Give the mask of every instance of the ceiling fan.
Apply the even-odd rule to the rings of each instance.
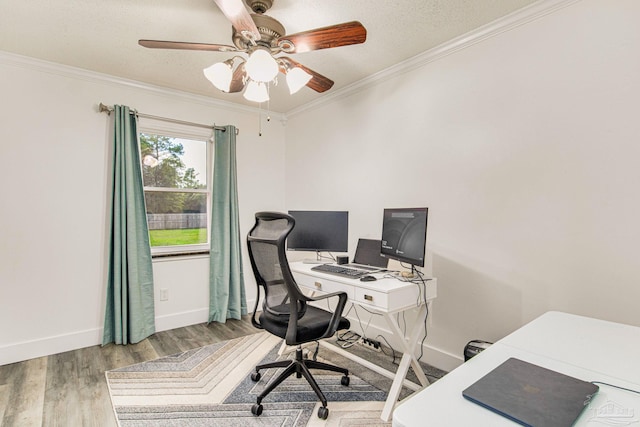
[[[248,54],[248,58],[238,55],[204,69],[205,76],[219,89],[225,92],[232,93],[244,91],[244,97],[252,101],[261,102],[268,100],[268,83],[276,81],[278,72],[285,74],[291,94],[306,86],[320,93],[325,92],[333,86],[334,81],[304,66],[286,55],[364,43],[366,39],[366,30],[360,22],[354,21],[287,35],[284,26],[275,19],[264,14],[273,4],[273,0],[245,0],[252,13],[247,10],[243,0],[214,0],[217,5],[232,25],[232,39],[234,46],[229,45],[172,41],[146,40],[138,40],[141,46],[151,48],[211,51]],[[238,64],[234,70],[234,62],[239,59]]]

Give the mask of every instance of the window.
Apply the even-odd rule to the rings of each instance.
[[[212,164],[212,148],[208,136],[181,134],[164,130],[160,131],[142,127],[139,138],[148,226],[152,255],[189,253],[209,251],[209,235],[211,192],[210,168]]]

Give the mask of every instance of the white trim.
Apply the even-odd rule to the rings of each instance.
[[[103,328],[95,328],[89,330],[81,331],[11,344],[0,347],[0,366],[64,352],[101,344]],[[193,310],[156,317],[156,332],[164,331],[208,322],[208,308]],[[445,371],[451,371],[462,363],[463,358],[429,345],[425,345],[422,361]],[[398,349],[398,343],[394,343],[390,332],[371,323],[368,327],[370,336],[382,335],[391,338],[391,345]],[[255,307],[255,300],[247,300],[247,307]],[[357,320],[353,318],[353,322],[357,325]]]
[[[285,126],[288,118],[304,111],[314,109],[338,99],[348,96],[389,78],[418,68],[463,49],[567,7],[581,0],[541,0],[530,5],[418,55],[335,91],[323,95],[315,100],[284,113],[270,112],[271,116]],[[2,51],[0,51],[0,63],[41,71],[93,82],[123,85],[167,96],[180,98],[190,102],[246,113],[260,114],[261,109],[180,91],[137,81],[116,77],[109,75]]]
[[[437,368],[448,372],[454,369],[458,366],[463,363],[463,357],[432,346],[425,342],[423,346],[423,355],[420,361],[428,364]],[[389,330],[373,322],[369,322],[366,327],[368,337],[374,338],[380,335],[384,336],[390,345],[397,350],[401,348],[402,344],[399,338]],[[346,317],[351,321],[351,330],[357,333],[362,334],[360,327],[360,321],[355,315],[350,315]],[[419,355],[419,347],[414,354]],[[430,322],[432,314],[430,312],[429,316]]]
[[[315,100],[293,109],[285,113],[287,118],[292,117],[299,113],[317,108],[338,99],[344,98],[374,85],[380,82],[421,67],[500,34],[533,21],[571,5],[582,0],[541,0],[530,5],[433,48],[354,83],[325,95]]]
[[[4,345],[0,347],[0,366],[23,361],[39,357],[43,357],[65,352],[102,344],[103,327],[74,332]],[[161,316],[157,316],[155,320],[156,326],[156,332],[159,332],[208,322],[208,307],[199,309]],[[252,307],[255,301],[247,301],[247,307]]]
[[[204,144],[206,162],[205,166],[206,172],[206,188],[195,189],[183,188],[152,187],[148,186],[143,187],[144,192],[171,193],[187,193],[202,194],[206,195],[207,217],[207,223],[206,232],[207,240],[205,243],[187,244],[168,246],[151,246],[151,255],[179,254],[196,252],[209,251],[210,247],[211,214],[210,209],[212,205],[213,181],[213,172],[214,142],[211,130],[200,128],[195,128],[189,125],[158,121],[151,119],[151,123],[147,120],[143,121],[138,130],[138,136],[140,140],[140,134],[159,135],[174,139],[183,139]],[[139,150],[143,149],[140,143]]]
[[[258,108],[216,99],[142,82],[118,77],[93,71],[33,58],[4,51],[0,51],[0,64],[35,70],[74,79],[88,81],[93,83],[125,86],[150,92],[175,99],[181,99],[187,102],[244,113],[259,114],[262,110]],[[285,120],[284,115],[276,112],[269,112],[274,119]],[[101,101],[96,99],[96,108]]]
[[[67,351],[91,346],[101,344],[102,340],[102,328],[96,328],[87,330],[58,335],[10,344],[0,347],[0,366],[11,363],[23,361],[39,357],[52,355]]]
[[[156,332],[166,331],[183,327],[207,322],[208,318],[208,307],[199,309],[176,313],[169,314],[164,316],[157,316],[155,320]]]

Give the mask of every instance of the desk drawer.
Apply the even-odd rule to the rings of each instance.
[[[365,305],[369,305],[380,309],[384,311],[393,312],[409,309],[415,307],[424,302],[424,296],[417,285],[408,283],[404,286],[398,287],[394,289],[387,289],[384,291],[378,291],[361,287],[355,287],[355,302]],[[436,287],[434,282],[430,282],[426,287],[426,299],[431,300],[435,298],[436,294]]]
[[[293,272],[294,277],[299,286],[305,289],[323,294],[337,292],[345,292],[349,300],[354,299],[354,286],[337,282],[327,279],[316,277],[301,273]]]
[[[354,301],[358,303],[369,305],[380,308],[386,310],[389,308],[389,296],[387,293],[361,288],[356,288]]]

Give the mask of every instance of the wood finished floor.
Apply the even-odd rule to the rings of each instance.
[[[0,427],[89,427],[117,427],[105,378],[106,371],[182,352],[191,349],[238,337],[261,332],[252,326],[248,315],[241,320],[229,320],[225,323],[200,324],[157,333],[137,344],[123,346],[119,345],[95,346],[12,364],[0,366]],[[391,371],[396,371],[395,359],[388,355],[354,346],[350,351]],[[430,381],[435,381],[446,373],[422,364]]]
[[[105,371],[174,354],[194,348],[258,332],[247,317],[242,320],[230,320],[225,323],[200,324],[157,333],[137,344],[125,346],[108,345],[90,347],[8,365],[0,366],[0,427],[56,426],[61,427],[117,427],[105,379]]]

